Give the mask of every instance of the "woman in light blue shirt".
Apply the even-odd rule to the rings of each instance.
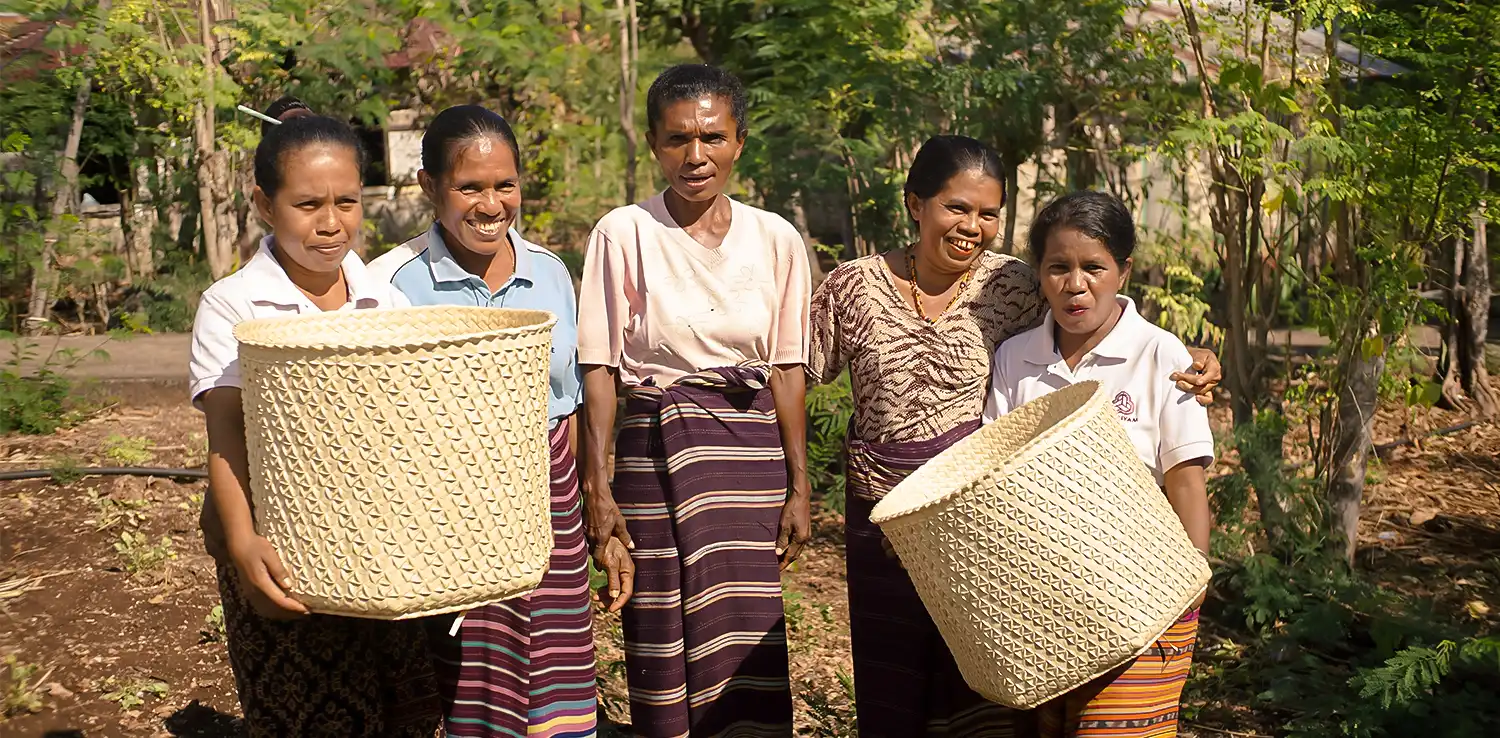
[[[445,703],[448,736],[532,736],[579,738],[595,735],[597,703],[587,564],[576,465],[569,440],[572,418],[582,401],[577,351],[576,301],[571,277],[561,259],[542,247],[524,240],[515,228],[522,202],[522,169],[518,142],[508,123],[498,114],[478,106],[456,106],[439,113],[424,134],[419,182],[438,216],[429,230],[370,263],[370,272],[389,281],[415,305],[483,306],[548,310],[555,315],[550,368],[549,419],[552,462],[552,519],[556,541],[547,575],[533,594],[466,612],[457,623],[447,618],[433,618],[429,629]]]

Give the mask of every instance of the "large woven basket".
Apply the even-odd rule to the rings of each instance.
[[[544,311],[454,307],[339,312],[247,321],[235,327],[244,386],[243,400],[256,527],[275,547],[292,576],[294,596],[314,612],[378,619],[396,619],[457,611],[527,593],[540,584],[552,547],[547,399],[552,315]]]
[[[898,485],[874,508],[871,518],[889,538],[970,687],[989,700],[1028,710],[1082,685],[1137,656],[1163,634],[1205,588],[1211,574],[1147,467],[1141,462],[1098,382],[1083,382],[1045,396],[1002,417],[935,457]]]

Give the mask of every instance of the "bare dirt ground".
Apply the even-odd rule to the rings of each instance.
[[[234,736],[237,705],[220,630],[213,613],[218,598],[211,561],[203,552],[196,521],[205,483],[131,477],[69,478],[0,483],[0,660],[0,694],[13,716],[0,719],[0,736]],[[1370,490],[1362,528],[1361,567],[1377,571],[1388,588],[1432,595],[1440,607],[1488,621],[1500,606],[1500,568],[1493,563],[1500,541],[1500,426],[1482,425],[1388,453]],[[206,449],[201,416],[187,405],[181,382],[126,382],[93,388],[95,394],[109,399],[105,409],[78,426],[44,437],[0,436],[0,470],[135,464],[163,467],[201,467]],[[851,736],[848,677],[850,666],[841,535],[835,518],[820,519],[815,543],[785,581],[799,736]],[[628,720],[618,619],[601,614],[596,619],[601,695],[606,715],[622,723]],[[1240,707],[1210,699],[1191,706],[1199,727],[1186,727],[1182,735],[1252,735],[1262,726]],[[1383,413],[1377,425],[1377,441],[1388,441],[1405,434],[1405,414]],[[1439,412],[1421,421],[1429,429],[1453,425],[1462,418]],[[1212,649],[1217,637],[1210,622],[1204,633],[1205,649]],[[120,344],[111,349],[118,356],[130,353]]]

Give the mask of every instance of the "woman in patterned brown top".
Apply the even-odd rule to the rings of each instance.
[[[847,451],[846,557],[859,734],[864,738],[925,736],[929,738],[1006,738],[1022,734],[1023,717],[970,691],[900,564],[888,554],[883,535],[868,519],[874,504],[915,468],[980,426],[990,374],[990,358],[1001,341],[1038,325],[1046,308],[1034,272],[1024,261],[984,250],[997,234],[1004,204],[1004,182],[999,155],[979,141],[963,136],[938,136],[927,141],[914,159],[905,187],[905,204],[919,231],[918,242],[904,249],[853,260],[837,268],[813,295],[808,373],[810,381],[827,382],[848,366],[855,400]],[[1205,402],[1222,374],[1213,353],[1199,350],[1193,368],[1172,378]]]

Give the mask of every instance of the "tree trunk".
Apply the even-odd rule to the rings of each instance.
[[[638,144],[634,110],[637,85],[636,50],[633,44],[635,36],[636,0],[616,0],[616,7],[620,14],[620,120],[625,142],[625,203],[636,203],[636,161]]]
[[[62,238],[61,217],[76,208],[80,194],[78,190],[79,169],[77,160],[84,120],[90,100],[94,53],[104,37],[113,0],[100,0],[96,11],[99,17],[99,27],[92,40],[74,102],[71,121],[65,143],[61,165],[61,181],[58,185],[50,210],[49,230],[38,266],[33,270],[25,329],[25,333],[35,335],[49,320],[52,291],[56,288],[57,276],[54,265],[57,254],[57,243]]]
[[[816,289],[827,276],[821,265],[819,252],[809,231],[804,202],[804,193],[800,190],[793,195],[790,203],[793,224],[803,239],[809,262],[813,289]]]
[[[1481,417],[1493,419],[1500,410],[1500,400],[1490,386],[1485,359],[1485,352],[1491,296],[1485,206],[1482,201],[1473,216],[1472,236],[1466,242],[1460,291],[1461,298],[1457,317],[1459,339],[1457,343],[1461,386],[1474,402]],[[1482,191],[1488,189],[1488,172],[1480,174]]]
[[[1441,346],[1437,366],[1441,390],[1439,406],[1445,409],[1456,410],[1462,409],[1464,405],[1461,372],[1464,337],[1464,315],[1462,294],[1466,244],[1462,236],[1444,240],[1451,243],[1451,256],[1447,278],[1445,306],[1451,318],[1443,325]]]
[[[133,179],[132,186],[128,188],[128,212],[126,198],[122,198],[122,218],[126,220],[127,262],[133,274],[148,279],[155,271],[153,247],[158,218],[151,182],[151,173],[146,163],[155,158],[155,147],[147,147],[142,151],[138,151],[132,174]]]
[[[213,192],[220,194],[215,197],[215,220],[218,230],[216,241],[223,255],[229,262],[231,272],[242,263],[238,247],[240,231],[236,203],[235,173],[244,167],[235,167],[235,158],[227,150],[216,150],[212,157],[211,172],[213,176],[211,187]]]
[[[1060,131],[1065,138],[1067,183],[1069,191],[1074,191],[1094,188],[1099,178],[1099,173],[1092,155],[1093,145],[1084,121],[1079,117],[1076,107],[1071,103],[1065,103],[1061,109],[1065,117],[1062,123]]]
[[[1346,561],[1352,565],[1357,545],[1358,525],[1370,451],[1373,445],[1373,425],[1378,402],[1378,384],[1384,368],[1385,356],[1383,351],[1365,351],[1357,335],[1342,367],[1343,381],[1338,397],[1333,433],[1327,494],[1332,532],[1341,538],[1342,553]],[[1373,327],[1367,335],[1376,335]]]
[[[1251,354],[1247,280],[1248,260],[1254,256],[1248,253],[1243,234],[1239,231],[1238,212],[1242,197],[1216,172],[1216,180],[1212,186],[1232,206],[1221,210],[1217,229],[1224,240],[1225,258],[1223,273],[1228,313],[1226,326],[1224,367],[1226,384],[1231,394],[1231,404],[1235,426],[1250,422],[1254,419],[1256,390],[1253,380],[1253,364],[1257,359]]]
[[[1002,252],[1011,256],[1016,253],[1015,233],[1017,222],[1018,199],[1019,195],[1018,176],[1018,168],[1015,156],[1007,156],[1004,162],[1005,172],[1005,193],[1006,215],[1002,245]]]
[[[195,117],[195,141],[197,152],[197,184],[202,245],[214,280],[226,276],[233,267],[233,255],[227,245],[220,242],[219,213],[213,190],[215,179],[215,146],[216,126],[215,122],[217,62],[215,56],[209,0],[199,0],[200,41],[203,47],[204,95]]]

